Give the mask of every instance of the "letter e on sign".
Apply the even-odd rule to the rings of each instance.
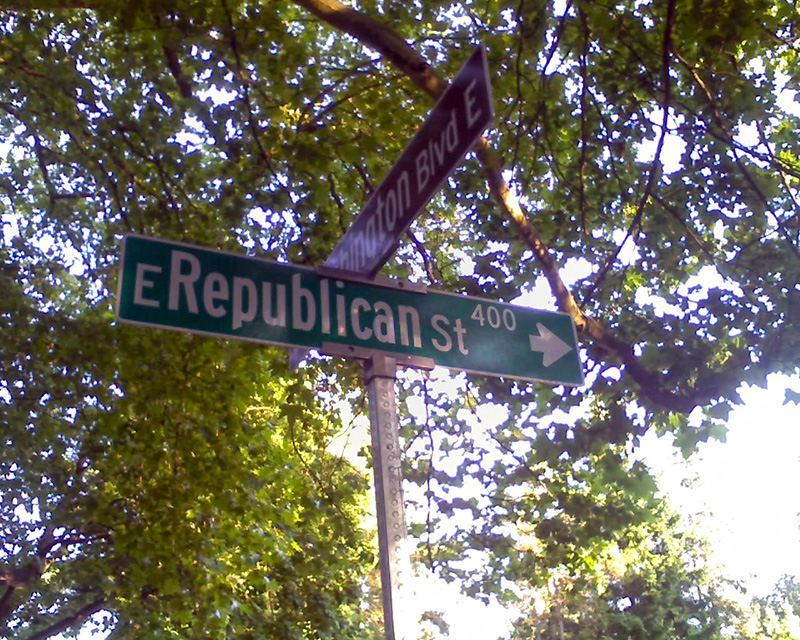
[[[136,271],[134,297],[134,304],[158,308],[159,304],[157,300],[148,299],[144,298],[143,290],[153,288],[155,282],[146,279],[146,272],[155,273],[162,273],[161,267],[139,263],[136,266]]]

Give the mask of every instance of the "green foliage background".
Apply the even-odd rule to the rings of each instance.
[[[673,541],[647,469],[629,457],[646,428],[672,433],[687,454],[708,437],[724,437],[724,423],[742,382],[764,384],[770,372],[799,373],[800,211],[797,116],[781,107],[779,92],[799,89],[797,6],[784,0],[604,2],[363,2],[348,8],[333,0],[122,3],[102,0],[58,6],[20,4],[0,11],[0,197],[3,231],[0,249],[0,500],[0,614],[6,635],[30,640],[77,630],[88,616],[103,610],[113,638],[371,638],[380,636],[380,616],[374,612],[374,549],[367,510],[368,479],[328,448],[343,426],[334,402],[347,397],[362,410],[356,365],[318,361],[291,375],[279,350],[118,326],[112,314],[120,238],[131,231],[304,264],[320,264],[426,116],[440,76],[451,77],[479,40],[487,47],[498,118],[486,145],[461,166],[419,219],[385,272],[484,297],[512,300],[545,279],[561,309],[572,314],[581,336],[588,385],[571,390],[474,377],[443,390],[424,377],[408,377],[402,397],[423,399],[426,421],[404,416],[407,479],[420,486],[427,501],[411,529],[420,542],[419,561],[479,597],[511,597],[518,587],[548,591],[547,614],[531,612],[514,633],[552,637],[717,637],[735,627],[777,638],[796,611],[796,585],[787,581],[746,625],[716,595],[713,576],[694,574],[685,560],[703,546],[687,536]],[[612,550],[637,549],[623,576],[602,568]],[[474,416],[490,403],[508,416],[497,428],[485,429]],[[558,269],[571,263],[587,274],[567,286]],[[670,139],[679,156],[668,162],[663,150]],[[519,210],[503,188],[519,193]]]

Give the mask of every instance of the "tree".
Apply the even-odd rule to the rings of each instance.
[[[711,563],[708,543],[690,523],[685,522],[663,502],[654,509],[654,519],[628,528],[619,539],[609,543],[580,568],[562,567],[562,573],[543,589],[534,590],[528,597],[531,604],[528,615],[517,624],[514,637],[556,640],[592,638],[634,639],[639,638],[668,639],[723,638],[739,619],[740,609],[725,592],[734,586],[725,584]]]
[[[796,577],[784,576],[776,585],[773,593],[765,597],[754,598],[749,609],[737,626],[735,638],[739,640],[746,640],[758,638],[773,640],[795,640],[800,637],[800,589]]]
[[[361,625],[359,585],[368,568],[366,542],[357,526],[365,484],[346,464],[324,453],[338,418],[319,398],[353,392],[356,378],[320,362],[290,379],[278,352],[115,326],[111,313],[120,234],[138,232],[308,264],[321,262],[419,125],[427,109],[478,39],[487,45],[497,113],[496,127],[420,218],[385,272],[506,301],[530,290],[541,276],[558,307],[573,317],[583,345],[588,386],[573,390],[474,377],[460,381],[460,394],[438,393],[425,378],[409,379],[406,396],[427,397],[428,420],[421,426],[406,418],[408,476],[430,492],[417,528],[423,542],[421,559],[477,594],[504,592],[503,579],[546,580],[550,566],[573,565],[649,513],[652,479],[626,456],[646,427],[674,431],[685,450],[719,433],[741,382],[763,384],[770,372],[798,373],[799,211],[798,119],[781,101],[797,83],[797,17],[789,3],[728,0],[708,5],[667,0],[605,4],[597,2],[363,2],[357,9],[334,0],[121,3],[115,0],[73,0],[70,10],[33,10],[23,2],[1,14],[0,129],[10,146],[0,172],[3,217],[2,278],[3,526],[4,548],[0,608],[13,632],[42,636],[101,609],[114,611],[117,637],[149,637],[158,632],[340,637]],[[500,404],[508,418],[482,432],[480,408]],[[475,517],[445,537],[435,525],[460,510]],[[250,572],[253,548],[268,550],[262,573]],[[487,559],[482,571],[454,562],[472,554]],[[520,531],[538,539],[533,555],[522,546]],[[564,265],[582,270],[579,277],[561,276]]]
[[[359,525],[364,516],[364,478],[323,448],[336,424],[313,409],[315,388],[303,380],[289,383],[272,353],[267,358],[251,347],[219,344],[186,336],[141,335],[136,330],[113,327],[107,305],[79,310],[37,310],[38,302],[19,295],[20,305],[4,313],[4,381],[2,525],[3,536],[2,609],[6,637],[43,638],[69,630],[102,609],[113,613],[114,637],[253,637],[304,638],[362,637],[359,604],[364,568],[371,564],[372,548]],[[10,278],[4,278],[4,291],[20,290]]]

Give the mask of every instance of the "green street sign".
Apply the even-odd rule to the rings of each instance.
[[[424,293],[372,283],[351,281],[316,273],[311,269],[130,234],[124,242],[116,316],[126,323],[292,347],[314,348],[324,352],[342,354],[349,349],[355,354],[373,351],[432,361],[442,367],[491,375],[572,385],[583,383],[574,325],[567,314],[535,310],[478,298],[428,290]]]

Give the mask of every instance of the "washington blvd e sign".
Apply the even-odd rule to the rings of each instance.
[[[352,272],[371,279],[375,275],[393,252],[404,232],[477,140],[493,118],[493,102],[484,47],[478,47],[437,103],[422,126],[384,180],[370,198],[325,262],[326,267]]]
[[[583,384],[574,325],[567,314],[535,310],[462,295],[429,291],[423,293],[320,276],[315,270],[129,234],[124,243],[117,307],[117,318],[127,323],[286,346],[306,347],[331,352],[335,346],[425,358],[447,368],[491,375],[572,385]]]

